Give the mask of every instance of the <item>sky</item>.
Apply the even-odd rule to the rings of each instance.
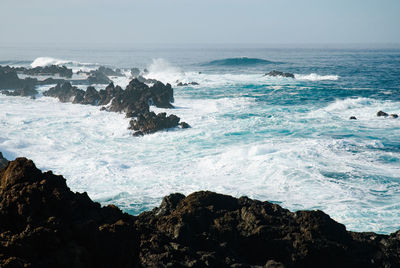
[[[161,44],[302,44],[354,43],[400,43],[400,0],[204,0],[200,1],[182,0],[66,0],[62,1],[52,0],[0,0],[0,43],[5,44],[31,43],[78,44],[144,44],[148,43]]]

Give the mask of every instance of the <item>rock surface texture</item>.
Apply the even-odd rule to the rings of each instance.
[[[50,171],[43,173],[35,167],[33,162],[25,158],[17,158],[0,171],[0,267],[204,267],[400,267],[400,231],[389,235],[380,235],[373,233],[358,233],[346,231],[345,226],[334,221],[322,211],[300,211],[293,213],[275,204],[253,200],[246,197],[236,198],[211,192],[198,192],[185,196],[181,194],[172,194],[164,198],[159,207],[135,217],[124,213],[114,206],[102,207],[89,199],[86,193],[81,194],[71,192],[62,176],[55,175]]]

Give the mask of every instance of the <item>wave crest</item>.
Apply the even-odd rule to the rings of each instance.
[[[319,75],[315,73],[310,73],[312,74],[303,75],[305,74],[295,74],[295,78],[298,80],[315,81],[332,80],[338,80],[339,78],[339,76],[337,75]]]

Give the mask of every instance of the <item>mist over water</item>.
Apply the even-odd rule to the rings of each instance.
[[[388,233],[399,229],[400,203],[400,119],[376,117],[378,110],[400,114],[400,49],[301,49],[191,48],[181,49],[119,49],[27,50],[22,56],[11,51],[0,53],[0,63],[31,67],[49,64],[64,64],[74,70],[96,68],[101,65],[122,68],[138,67],[148,69],[146,77],[157,79],[174,86],[175,109],[161,109],[152,107],[152,111],[176,114],[191,125],[191,130],[174,129],[141,137],[132,137],[125,115],[100,111],[98,107],[65,103],[40,95],[34,100],[28,98],[0,96],[0,150],[9,158],[24,156],[33,159],[40,168],[64,175],[70,188],[75,191],[87,191],[91,198],[104,204],[114,203],[129,213],[136,214],[158,205],[162,197],[173,192],[189,193],[199,190],[210,190],[237,196],[246,195],[252,198],[276,202],[291,210],[308,209],[321,209],[350,230]],[[276,70],[293,73],[295,78],[270,77],[263,74]],[[127,77],[112,78],[117,85],[126,86],[130,79],[126,70]],[[177,81],[186,83],[197,82],[197,86],[176,87]],[[358,120],[349,120],[349,116],[356,116]],[[40,87],[40,93],[50,87]]]

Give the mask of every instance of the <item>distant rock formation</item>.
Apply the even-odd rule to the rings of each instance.
[[[50,171],[43,173],[37,169],[32,161],[25,158],[17,158],[0,171],[0,268],[21,267],[97,267],[291,267],[400,267],[400,230],[388,236],[371,233],[359,233],[346,231],[345,226],[333,220],[322,211],[303,211],[291,212],[275,204],[250,199],[246,197],[236,198],[211,192],[198,192],[185,196],[181,194],[172,194],[165,197],[159,207],[136,216],[125,214],[115,206],[111,205],[104,207],[90,200],[86,193],[75,193],[71,192],[62,176],[55,175]]]
[[[37,83],[37,79],[30,78],[20,79],[18,76],[17,72],[12,67],[6,66],[4,67],[0,66],[0,90],[20,89],[27,88],[33,89]]]
[[[44,67],[39,66],[34,68],[16,67],[15,70],[20,73],[22,73],[28,75],[57,75],[57,74],[62,77],[71,78],[73,74],[72,69],[67,68],[66,66],[51,65],[49,66],[42,66]]]
[[[194,82],[185,83],[177,81],[177,86],[181,87],[182,86],[195,86],[200,84],[196,82]]]
[[[290,78],[295,78],[294,74],[290,73],[287,73],[279,71],[274,70],[270,72],[265,74],[265,76],[278,76]]]
[[[13,91],[4,90],[2,93],[8,96],[13,96],[30,97],[34,97],[38,92],[37,90],[33,88],[28,85],[26,85],[21,89],[17,89]]]
[[[377,114],[378,117],[387,117],[390,115],[387,113],[382,111],[378,111]],[[397,117],[398,119],[398,114],[390,114],[391,117],[396,119]]]

